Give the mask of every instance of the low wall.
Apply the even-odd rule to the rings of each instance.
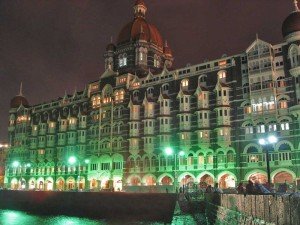
[[[145,193],[97,192],[55,192],[33,191],[4,191],[0,191],[0,209],[8,209],[21,210],[36,214],[49,215],[65,215],[94,218],[110,218],[119,219],[126,218],[126,220],[139,220],[171,222],[176,202],[176,194]]]
[[[227,194],[220,194],[214,193],[212,194],[206,194],[206,214],[211,224],[230,224],[234,225],[253,224],[264,224],[266,223],[282,225],[296,225],[300,224],[300,194],[286,195],[249,195]]]

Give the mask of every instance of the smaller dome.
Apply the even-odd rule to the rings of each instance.
[[[106,50],[107,51],[115,51],[116,50],[116,46],[112,43],[111,43],[107,45]]]
[[[285,37],[290,34],[295,32],[300,31],[300,12],[298,11],[294,11],[285,19],[282,25],[282,33],[283,37]]]
[[[15,96],[12,100],[11,98],[10,107],[11,108],[17,108],[21,105],[23,105],[25,107],[29,107],[29,104],[27,100],[24,96],[20,95]]]
[[[168,46],[167,42],[165,42],[164,49],[163,50],[165,55],[171,57],[172,57],[172,51],[170,47]]]

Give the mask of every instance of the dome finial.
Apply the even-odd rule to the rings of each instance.
[[[22,82],[20,83],[19,96],[23,96],[22,89]]]
[[[113,43],[113,36],[111,36],[110,39],[110,43]]]
[[[298,0],[294,0],[295,11],[299,11],[298,4]]]

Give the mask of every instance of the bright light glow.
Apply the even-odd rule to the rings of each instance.
[[[272,135],[268,137],[268,142],[272,144],[277,142],[277,137],[273,135]]]
[[[180,156],[184,156],[185,155],[184,151],[180,151],[179,154]]]
[[[262,145],[266,145],[267,144],[265,140],[263,139],[259,139],[259,144]]]
[[[68,159],[68,161],[70,164],[74,164],[76,161],[76,157],[72,156]]]
[[[173,153],[173,149],[169,147],[168,146],[165,150],[165,153],[168,155],[172,155]]]
[[[27,162],[26,167],[31,167],[31,165],[32,164],[28,163]]]
[[[89,159],[85,159],[84,163],[85,162],[87,164],[91,161]]]
[[[14,166],[12,167],[17,167],[21,164],[17,161],[14,161],[12,165]]]

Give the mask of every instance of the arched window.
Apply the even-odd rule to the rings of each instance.
[[[139,62],[143,64],[147,64],[147,49],[145,48],[140,48],[139,51]]]
[[[223,79],[226,78],[226,71],[223,70],[218,72],[218,77],[219,79]]]
[[[251,103],[248,103],[244,105],[244,113],[246,114],[248,114],[252,113],[252,108],[250,104]]]
[[[217,162],[220,163],[224,163],[225,161],[224,154],[221,150],[219,153],[218,151],[217,158]]]
[[[194,158],[192,153],[191,152],[188,156],[187,163],[188,166],[192,166],[194,164],[193,160],[194,162]]]
[[[204,154],[203,153],[199,153],[198,156],[198,165],[202,165],[203,167],[204,163]]]
[[[119,67],[122,67],[127,66],[127,54],[124,53],[124,54],[119,55]]]
[[[287,130],[289,130],[290,129],[289,122],[288,120],[283,120],[280,122],[280,126],[282,131]]]
[[[160,57],[156,55],[154,55],[154,67],[159,68],[160,66]]]
[[[243,85],[243,93],[246,94],[250,92],[249,83],[247,83]]]
[[[152,96],[154,92],[154,88],[152,87],[151,87],[147,89],[147,96]]]
[[[276,121],[273,121],[269,123],[268,128],[269,126],[269,131],[272,132],[277,130],[277,126]]]
[[[257,133],[265,133],[265,125],[262,123],[258,123],[256,127],[257,131]]]
[[[186,88],[188,88],[189,82],[189,80],[187,79],[185,79],[181,81],[181,87]]]
[[[288,108],[288,103],[286,102],[288,102],[286,98],[281,98],[278,102],[278,106],[280,109],[284,109]]]
[[[290,50],[290,54],[289,55],[292,69],[293,68],[299,66],[299,59],[297,46],[293,46]]]
[[[253,125],[251,123],[247,123],[249,124],[245,125],[245,134],[253,134]]]
[[[207,76],[205,75],[203,75],[199,77],[199,83],[205,83],[207,79]]]
[[[234,152],[231,150],[227,152],[227,163],[233,163],[235,161],[234,156]]]
[[[134,100],[138,100],[139,98],[139,91],[134,91],[133,94],[133,98]]]
[[[162,93],[167,94],[169,89],[169,84],[164,84],[161,89],[162,89]]]
[[[213,155],[210,151],[210,153],[207,153],[206,157],[207,163],[208,164],[213,164]]]
[[[286,86],[286,82],[284,77],[280,76],[282,77],[278,77],[277,80],[277,87],[285,87]]]

